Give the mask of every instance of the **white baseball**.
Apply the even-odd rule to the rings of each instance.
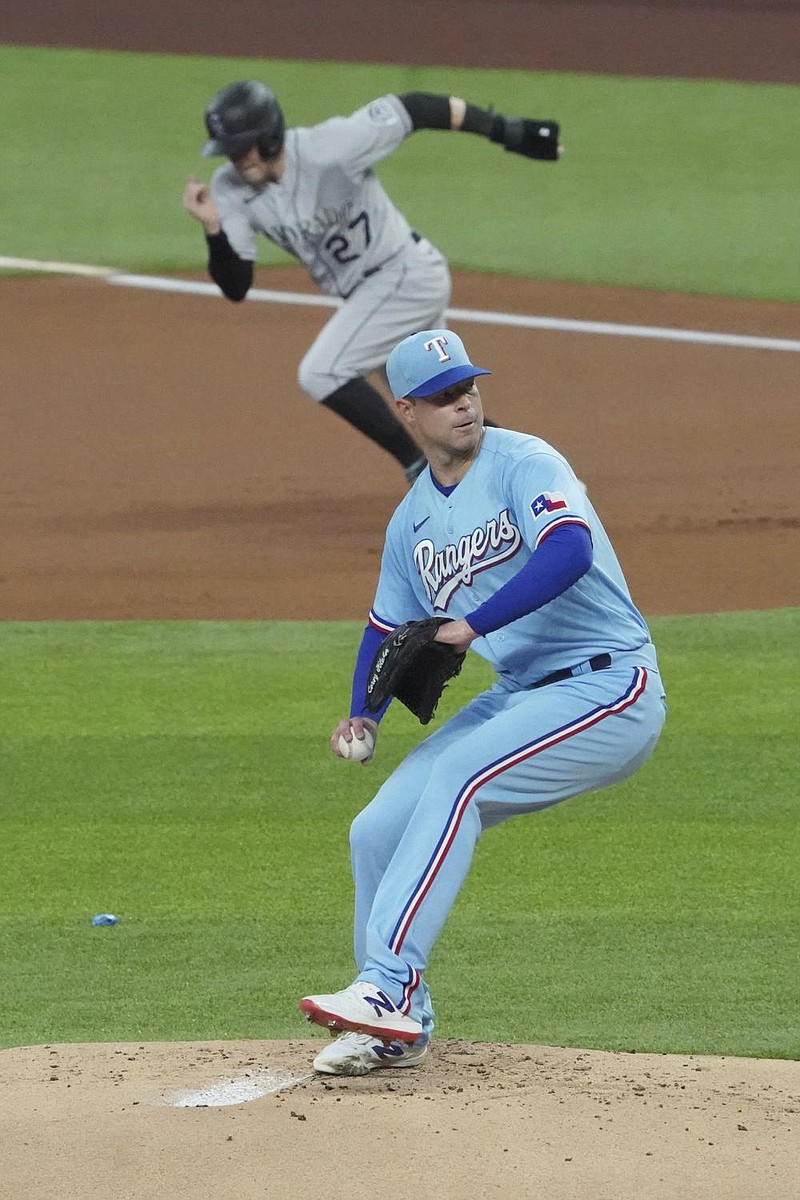
[[[363,741],[353,735],[352,741],[348,743],[343,735],[339,735],[338,744],[339,751],[343,758],[353,761],[362,761],[370,757],[374,749],[374,738],[370,730],[365,727]]]

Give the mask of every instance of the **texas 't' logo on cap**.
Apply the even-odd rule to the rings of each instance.
[[[425,398],[433,395],[467,379],[491,373],[488,369],[482,368],[473,364],[460,337],[450,329],[423,330],[406,338],[394,347],[386,363],[386,371],[389,385],[395,398]]]
[[[447,340],[445,336],[437,336],[424,343],[424,349],[427,351],[436,351],[440,362],[451,362],[451,356],[446,352]]]

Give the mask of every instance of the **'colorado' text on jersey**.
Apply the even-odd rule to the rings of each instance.
[[[413,129],[408,112],[396,96],[387,94],[345,117],[334,117],[315,126],[288,129],[285,144],[286,158],[282,180],[257,188],[242,178],[230,162],[216,169],[211,181],[211,193],[230,245],[241,258],[254,262],[257,257],[256,235],[262,234],[301,261],[318,287],[328,294],[347,297],[368,273],[390,261],[410,244],[411,227],[395,206],[371,168],[396,150]]]

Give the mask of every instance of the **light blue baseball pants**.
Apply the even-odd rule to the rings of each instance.
[[[603,788],[629,777],[651,755],[660,735],[667,709],[659,672],[637,665],[635,653],[616,657],[611,667],[532,690],[511,691],[501,682],[480,695],[409,754],[351,825],[350,841],[355,893],[354,949],[359,979],[380,986],[401,1010],[421,1022],[427,1037],[433,1029],[433,1009],[423,975],[432,949],[469,870],[477,840],[483,830],[515,816],[545,808],[577,795]]]

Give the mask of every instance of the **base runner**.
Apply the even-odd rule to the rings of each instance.
[[[320,290],[343,301],[299,363],[298,384],[312,398],[340,416],[396,458],[411,482],[424,465],[419,446],[367,377],[383,368],[390,349],[399,339],[422,328],[441,324],[451,296],[450,272],[443,254],[408,223],[384,189],[373,168],[417,130],[458,130],[483,136],[508,150],[533,159],[555,161],[562,153],[557,122],[505,117],[454,97],[424,93],[381,96],[348,116],[337,116],[311,127],[286,129],[284,114],[272,89],[257,80],[232,83],[210,99],[204,118],[209,136],[202,154],[225,156],[230,160],[216,170],[209,186],[192,176],[184,189],[183,207],[202,224],[208,244],[208,272],[228,299],[241,302],[252,285],[258,235],[262,235],[301,261]]]

